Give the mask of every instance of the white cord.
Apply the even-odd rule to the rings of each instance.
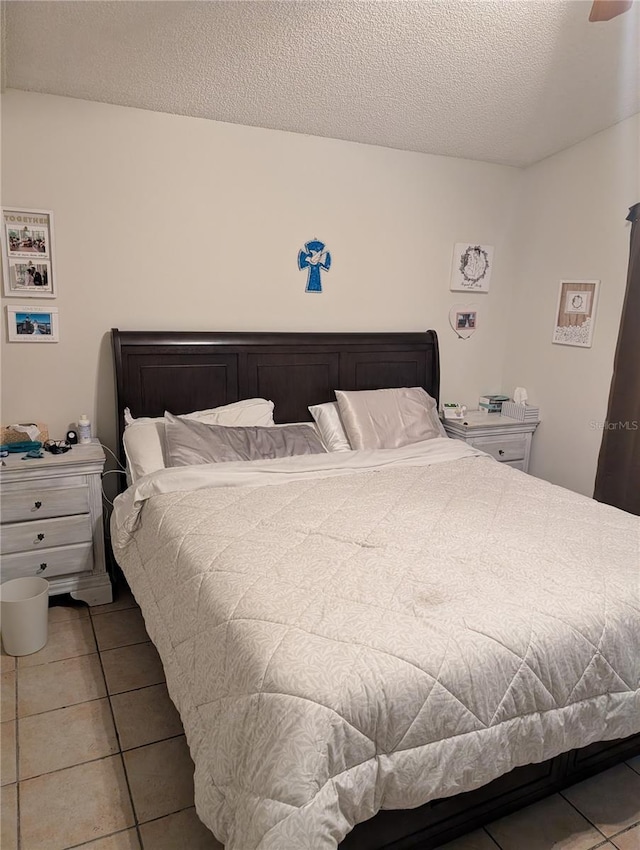
[[[103,482],[105,477],[110,474],[119,474],[126,475],[126,470],[122,469],[116,469],[112,470],[108,470],[102,473],[101,478],[102,498],[113,508],[113,501],[109,500],[105,493],[104,488]]]
[[[108,452],[109,452],[116,462],[120,468],[120,470],[124,471],[126,472],[125,468],[120,461],[113,451],[107,446],[101,443],[100,442],[101,447]]]
[[[101,474],[101,487],[103,500],[113,508],[113,502],[109,500],[104,491],[104,486],[103,481],[106,476],[110,474],[126,474],[126,469],[112,450],[107,446],[101,443],[100,442],[101,447],[110,454],[117,464],[120,469],[107,470]]]
[[[111,470],[108,470],[103,473],[100,477],[104,479],[107,475],[111,474],[115,474],[126,475],[126,471],[122,469],[115,469]]]

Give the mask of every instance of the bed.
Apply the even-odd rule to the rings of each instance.
[[[115,554],[138,600],[166,670],[169,691],[180,712],[196,767],[196,805],[201,818],[231,850],[433,848],[472,828],[640,752],[640,525],[635,518],[507,468],[456,441],[438,439],[385,453],[352,452],[348,458],[320,456],[250,464],[250,473],[235,468],[170,470],[143,478],[117,500],[113,532]],[[334,400],[334,389],[361,390],[416,386],[439,398],[439,363],[436,333],[306,334],[114,332],[120,438],[127,407],[135,417],[185,413],[256,397],[274,400],[276,423],[309,421],[308,405]]]

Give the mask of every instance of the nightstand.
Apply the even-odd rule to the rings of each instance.
[[[0,470],[1,539],[0,546],[3,580],[36,575],[47,578],[50,584],[50,595],[66,593],[91,605],[104,604],[112,601],[112,586],[106,570],[103,530],[101,474],[104,468],[105,456],[99,443],[95,441],[88,445],[77,445],[64,454],[52,455],[45,451],[42,459],[23,460],[23,454],[9,454]]]
[[[491,455],[497,460],[517,469],[528,472],[532,436],[538,426],[539,422],[524,422],[497,414],[489,414],[479,411],[469,411],[462,420],[442,420],[447,436],[461,440]]]

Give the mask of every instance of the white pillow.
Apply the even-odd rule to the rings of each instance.
[[[421,387],[356,391],[335,391],[340,416],[350,443],[354,449],[377,449],[394,448],[442,436],[443,427],[438,417],[435,400]]]
[[[351,451],[351,446],[340,417],[337,402],[329,402],[323,404],[315,405],[308,408],[312,416],[315,421],[321,437],[325,446],[329,452]]]
[[[164,419],[141,418],[126,426],[123,438],[123,442],[129,476],[132,484],[136,482],[139,478],[149,473],[165,467],[164,436]]]
[[[125,428],[123,443],[132,482],[145,475],[166,467],[165,422],[164,417],[134,419],[127,407],[124,412]],[[186,414],[183,418],[191,419],[209,424],[229,426],[266,426],[273,425],[273,402],[260,398],[248,399],[211,409]]]
[[[214,408],[185,414],[180,414],[181,418],[193,419],[211,424],[217,424],[233,426],[252,426],[257,425],[266,426],[274,424],[273,419],[274,402],[261,398],[252,398],[243,400]],[[157,422],[164,423],[164,417],[147,418],[149,417],[134,418],[127,406],[124,411],[125,428],[135,423],[153,423]]]

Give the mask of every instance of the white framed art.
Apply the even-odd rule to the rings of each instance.
[[[53,214],[50,210],[25,209],[13,207],[2,208],[2,226],[0,230],[0,242],[2,246],[2,259],[4,283],[4,296],[9,297],[34,298],[55,298],[57,294],[57,287],[54,270],[54,249]]]
[[[560,283],[555,318],[552,343],[582,347],[591,347],[592,341],[600,280],[562,280]]]
[[[464,304],[456,304],[451,307],[449,314],[449,320],[451,327],[460,339],[468,339],[474,334],[478,326],[478,305],[466,303]]]
[[[465,243],[455,243],[454,250],[450,286],[451,291],[489,292],[489,290],[493,261],[494,246]]]
[[[10,304],[6,307],[7,313],[8,335],[9,342],[54,343],[59,341],[58,310],[49,306],[39,305],[18,305]]]

